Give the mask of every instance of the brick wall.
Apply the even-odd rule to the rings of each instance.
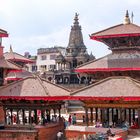
[[[42,126],[38,127],[35,128],[38,130],[38,140],[56,140],[57,137],[56,136],[59,131],[60,130],[64,131],[64,125],[62,121],[61,123],[53,124],[49,124],[49,126],[47,127]]]
[[[4,113],[3,108],[4,107],[0,106],[0,124],[4,124]]]
[[[35,132],[31,131],[30,132],[24,131],[17,131],[19,130],[15,131],[11,130],[12,131],[8,130],[1,130],[0,133],[0,140],[37,140],[37,130],[36,132],[34,131]]]

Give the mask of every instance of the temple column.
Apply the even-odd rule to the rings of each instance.
[[[56,63],[56,70],[58,70],[58,63]]]
[[[56,109],[53,109],[54,115],[56,115]]]
[[[112,123],[114,127],[114,108],[112,108]]]
[[[96,123],[98,119],[98,108],[95,108],[96,115],[95,119]]]
[[[13,124],[13,117],[12,112],[13,114],[13,109],[10,109],[11,117],[11,124]]]
[[[129,124],[131,127],[131,109],[129,107]]]
[[[61,108],[58,109],[59,115],[60,118],[61,116]]]
[[[135,121],[135,109],[133,109],[133,121]]]
[[[44,126],[45,122],[45,111],[43,110],[41,110],[41,122]]]
[[[101,115],[101,122],[103,125],[103,109],[101,107],[100,111],[101,113],[100,117]]]
[[[37,113],[37,109],[35,109],[34,112],[34,116],[35,124],[38,124],[38,118]]]
[[[120,110],[120,123],[122,123],[122,115],[123,109],[122,108],[118,109]]]
[[[60,64],[58,62],[58,70],[60,70]]]
[[[108,126],[109,124],[109,108],[107,108],[107,116]]]
[[[29,109],[29,124],[31,124],[31,109]]]
[[[6,114],[7,109],[5,107],[4,110],[4,119],[5,119],[4,123],[7,124],[7,112]]]
[[[118,109],[116,109],[116,120],[118,120],[118,116],[119,112],[118,114]]]
[[[88,108],[86,106],[85,109],[86,119],[85,117],[86,121],[86,125],[89,126],[89,122],[88,115]]]
[[[17,109],[17,117],[16,124],[19,124],[19,109]]]
[[[106,113],[105,108],[102,108],[102,125],[103,123],[103,126],[106,121],[106,116],[105,111]]]
[[[90,119],[92,124],[93,122],[93,108],[90,108],[91,115]]]
[[[124,112],[124,119],[126,122],[127,116],[127,109],[125,109]]]
[[[49,119],[51,118],[50,114],[50,110],[48,110],[48,114],[47,119],[50,123],[51,120]]]
[[[140,107],[138,110],[138,124],[140,127]]]
[[[25,111],[26,110],[22,109],[22,114],[23,126],[25,123]]]

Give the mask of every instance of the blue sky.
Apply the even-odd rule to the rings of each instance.
[[[38,48],[43,47],[51,47],[56,45],[61,46],[67,47],[69,38],[70,29],[73,24],[73,20],[75,12],[79,13],[79,20],[81,27],[82,25],[82,30],[84,42],[87,47],[89,53],[92,52],[98,58],[103,56],[109,53],[108,47],[103,44],[89,39],[89,34],[99,31],[108,27],[113,26],[117,24],[123,23],[125,12],[128,8],[130,15],[133,10],[134,16],[134,23],[140,25],[140,9],[139,11],[140,4],[140,0],[0,0],[1,5],[0,12],[0,28],[5,29],[9,34],[9,38],[3,38],[3,44],[5,47],[5,51],[8,51],[11,43],[14,51],[23,54],[27,51],[34,55],[36,54]]]

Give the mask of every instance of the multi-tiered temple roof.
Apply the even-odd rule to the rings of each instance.
[[[122,24],[117,25],[98,32],[91,34],[90,38],[94,40],[96,40],[102,42],[107,45],[112,52],[112,53],[103,57],[92,61],[77,68],[76,71],[85,73],[86,72],[88,73],[100,71],[128,71],[130,70],[135,71],[139,71],[140,69],[140,26],[134,24],[130,22],[129,16],[127,11],[125,18],[125,22]]]

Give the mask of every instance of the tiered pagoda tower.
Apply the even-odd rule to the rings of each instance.
[[[76,70],[82,76],[91,77],[92,81],[89,83],[95,83],[71,94],[74,96],[79,97],[82,101],[81,97],[85,98],[83,101],[86,114],[86,121],[88,126],[89,121],[88,112],[90,109],[90,122],[93,123],[93,114],[95,111],[95,123],[100,119],[104,127],[110,127],[110,123],[114,125],[114,122],[118,126],[119,124],[123,124],[123,122],[129,122],[129,126],[132,128],[139,128],[140,124],[140,83],[140,26],[133,24],[130,20],[129,15],[127,10],[125,17],[124,23],[106,29],[95,33],[91,34],[90,38],[98,41],[102,42],[107,45],[112,52],[104,57],[100,58],[79,66]],[[132,124],[132,119],[137,125]],[[86,101],[86,97],[88,100]]]
[[[112,53],[101,58],[95,60],[79,67],[76,71],[80,73],[88,73],[88,76],[91,76],[94,81],[96,81],[112,76],[129,76],[138,80],[140,80],[140,26],[131,23],[129,16],[128,11],[127,11],[125,16],[124,23],[106,29],[95,33],[91,34],[90,38],[94,40],[96,40],[102,42],[107,45],[112,52]]]
[[[83,40],[83,36],[81,30],[81,26],[79,24],[78,14],[76,13],[74,18],[74,22],[72,26],[71,25],[71,30],[69,38],[69,42],[67,47],[66,50],[66,54],[64,57],[61,53],[56,59],[57,69],[59,73],[55,74],[57,75],[55,76],[58,82],[56,83],[79,83],[79,78],[78,80],[77,75],[74,71],[74,70],[77,66],[89,61],[92,59],[96,59],[95,58],[93,55],[89,55],[87,52],[87,49],[85,45]],[[62,74],[63,76],[63,77],[61,76]],[[62,82],[59,82],[60,81]]]
[[[32,72],[31,74],[28,70],[27,64],[30,64],[34,62],[34,61],[23,56],[13,51],[12,46],[10,46],[10,51],[5,53],[4,54],[5,59],[10,61],[17,65],[22,69],[18,70],[9,70],[9,71],[6,77],[5,76],[5,81],[6,79],[7,83],[11,83],[11,82],[19,80],[27,77],[32,76]]]
[[[65,56],[66,61],[68,61],[70,65],[71,70],[72,69],[76,67],[76,66],[84,63],[88,61],[89,61],[90,57],[89,59],[90,56],[88,55],[86,47],[83,41],[83,36],[81,30],[81,26],[79,24],[78,14],[76,12],[73,25],[71,28],[71,32],[70,33],[68,46],[66,50],[66,58]]]
[[[4,37],[8,37],[8,35],[7,31],[0,29],[0,85],[1,87],[4,83],[4,80],[10,69],[11,70],[16,70],[21,68],[16,65],[12,63],[11,62],[11,61],[6,60],[3,53],[3,49],[4,47],[2,45],[2,38]]]

